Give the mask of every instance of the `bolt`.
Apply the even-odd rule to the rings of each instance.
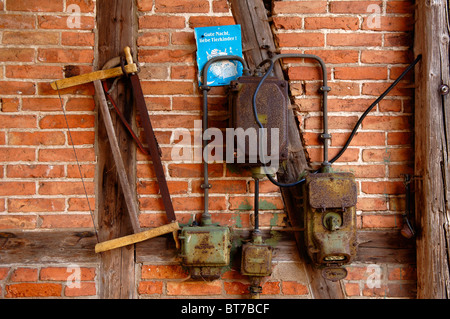
[[[449,94],[450,90],[448,85],[444,84],[442,84],[439,88],[440,93],[441,95],[445,95]]]

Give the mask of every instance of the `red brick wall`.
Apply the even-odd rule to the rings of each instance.
[[[67,0],[38,1],[34,0],[4,1],[0,2],[0,229],[46,230],[51,229],[77,229],[93,226],[57,94],[48,85],[53,80],[91,71],[95,56],[95,1]],[[412,60],[413,1],[324,1],[274,1],[272,14],[275,37],[281,52],[311,53],[322,57],[327,64],[331,89],[329,100],[331,143],[331,156],[337,153],[360,115]],[[201,164],[175,161],[171,158],[172,148],[180,142],[172,137],[173,130],[185,128],[193,132],[194,120],[201,120],[201,96],[196,79],[195,44],[193,33],[195,27],[234,23],[227,0],[138,0],[139,26],[137,42],[142,84],[163,157],[168,182],[177,216],[181,223],[187,223],[203,211],[202,171]],[[377,231],[401,227],[401,214],[404,208],[404,190],[401,174],[412,173],[413,101],[412,76],[408,76],[369,114],[346,153],[333,167],[338,170],[355,172],[358,185],[358,228]],[[138,264],[138,293],[141,298],[161,298],[181,296],[205,296],[238,298],[247,297],[248,279],[235,270],[227,271],[220,280],[209,283],[186,280],[189,276],[178,264]],[[0,265],[0,296],[6,298],[37,296],[97,296],[97,265],[79,265],[87,274],[78,291],[67,288],[67,265]],[[222,163],[210,164],[211,184],[210,207],[214,222],[239,228],[252,228],[253,184],[250,172]],[[322,149],[318,137],[321,132],[320,97],[317,92],[320,73],[316,65],[290,59],[285,64],[290,81],[292,99],[309,160],[314,167],[322,161]],[[95,207],[95,135],[93,86],[85,85],[61,91],[78,157],[81,161],[91,207]],[[385,264],[371,265],[356,263],[349,266],[349,275],[343,283],[346,297],[414,297],[415,281],[414,265]],[[274,298],[312,298],[302,260],[296,259],[277,263],[272,276],[266,279],[262,295]],[[151,227],[165,224],[164,213],[151,164],[143,154],[137,153],[137,182],[141,227]],[[278,188],[264,180],[261,184],[261,227],[286,226],[286,216]],[[227,108],[224,88],[215,88],[210,91],[211,126],[224,128]],[[70,4],[77,4],[81,10],[80,28],[70,28],[67,22],[71,17],[67,10]],[[371,25],[373,14],[367,11],[370,4],[381,13],[379,26]]]

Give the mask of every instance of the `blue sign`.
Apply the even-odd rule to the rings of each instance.
[[[202,85],[201,80],[204,65],[210,59],[217,56],[230,55],[234,55],[242,57],[242,52],[241,29],[240,25],[230,25],[226,26],[217,26],[194,28],[197,47],[197,63],[199,70],[199,85]],[[208,70],[207,86],[219,86],[228,85],[231,81],[236,79],[242,75],[243,67],[239,61],[231,60],[224,60],[213,63]]]

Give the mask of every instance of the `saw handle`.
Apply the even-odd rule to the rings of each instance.
[[[133,64],[133,58],[131,54],[131,50],[130,47],[126,46],[124,49],[126,60],[128,65],[129,64]]]

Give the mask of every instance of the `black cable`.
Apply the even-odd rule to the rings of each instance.
[[[373,103],[369,106],[359,119],[355,125],[353,129],[351,134],[343,147],[339,152],[334,158],[330,160],[330,163],[334,163],[338,159],[339,159],[346,150],[351,142],[357,131],[360,125],[369,112],[400,82],[403,78],[419,61],[422,57],[422,55],[418,55],[418,56],[402,73]]]
[[[259,178],[254,178],[255,182],[254,201],[254,230],[259,230]]]

